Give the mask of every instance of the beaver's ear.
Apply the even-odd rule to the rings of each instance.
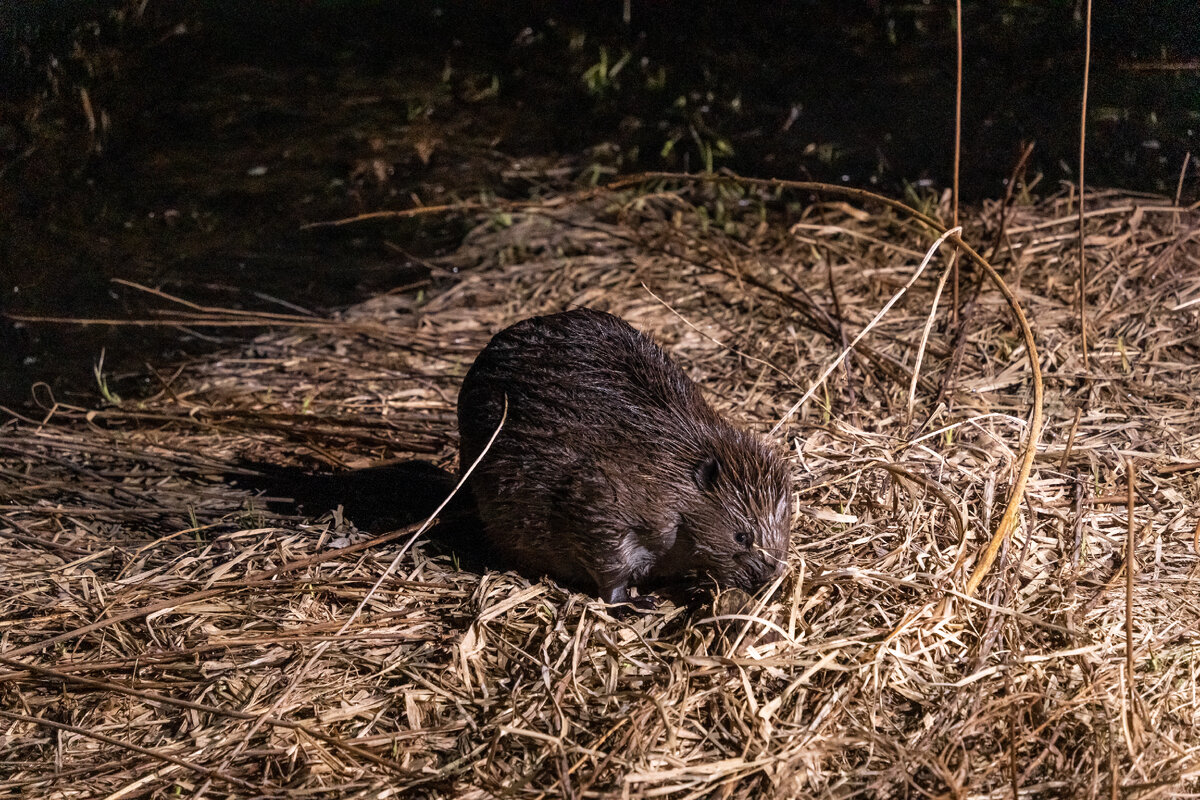
[[[694,470],[693,476],[697,486],[702,491],[710,491],[715,484],[720,472],[720,465],[717,459],[713,456],[709,456],[698,463]]]

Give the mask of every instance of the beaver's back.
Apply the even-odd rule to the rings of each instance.
[[[514,448],[524,450],[524,438],[543,442],[583,439],[590,446],[613,447],[625,442],[669,445],[666,438],[682,436],[697,425],[720,423],[693,383],[659,346],[616,316],[586,307],[525,320],[499,332],[479,355],[464,380],[457,406],[463,470],[472,464],[498,426],[508,400],[506,423],[491,452],[498,454]]]

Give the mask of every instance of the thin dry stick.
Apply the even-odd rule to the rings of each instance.
[[[1127,459],[1127,537],[1125,559],[1125,633],[1126,667],[1128,702],[1127,722],[1130,730],[1134,731],[1135,707],[1136,693],[1134,687],[1133,605],[1134,574],[1136,569],[1135,556],[1135,489],[1136,477],[1133,459]]]
[[[1012,170],[1005,191],[1005,195],[1000,210],[995,239],[987,256],[993,259],[998,255],[1006,233],[1006,227],[1008,214],[1011,208],[1017,182],[1034,150],[1035,143],[1031,141],[1023,145],[1023,150]]]
[[[1084,236],[1085,144],[1088,83],[1090,66],[1090,51],[1092,4],[1091,0],[1086,1],[1085,34],[1085,54],[1081,108],[1081,116],[1079,158],[1078,248],[1079,254],[1079,277],[1078,310],[1080,329],[1080,340],[1085,371],[1089,370],[1089,364],[1085,294],[1087,277]]]
[[[1020,790],[1020,780],[1017,767],[1017,736],[1016,731],[1017,709],[1015,703],[1010,706],[1008,716],[1008,731],[1009,779],[1013,800],[1019,800]],[[1011,684],[1011,677],[1006,674],[1006,684]],[[1012,692],[1011,687],[1006,690]]]
[[[429,206],[419,206],[407,209],[371,212],[340,219],[311,222],[300,226],[300,230],[307,230],[328,227],[339,227],[349,224],[372,220],[380,220],[401,219],[446,212],[455,212],[480,210],[487,207],[478,202],[466,201],[459,203]]]
[[[1074,417],[1063,454],[1059,464],[1059,471],[1064,471],[1072,452],[1077,429],[1081,416],[1082,408],[1076,408]]]
[[[952,199],[953,208],[952,226],[957,227],[959,223],[959,192],[960,170],[962,113],[963,65],[963,17],[961,0],[956,0],[956,49],[957,53],[954,155]],[[952,308],[952,322],[957,324],[959,309],[959,273],[957,253],[952,258],[951,269],[953,273]]]
[[[1177,185],[1174,204],[1177,208],[1180,205],[1181,201],[1183,187],[1187,169],[1191,158],[1191,151],[1187,151],[1181,169]]]
[[[939,281],[932,302],[930,312],[923,330],[921,339],[913,369],[907,402],[907,419],[911,424],[915,394],[921,367],[933,323],[935,319],[938,306],[948,278],[953,270],[957,277],[957,259],[953,259],[951,270],[944,271]]]
[[[1104,726],[1108,733],[1109,742],[1108,745],[1108,763],[1110,775],[1110,800],[1119,800],[1120,796],[1120,783],[1117,769],[1116,756],[1115,737],[1112,731],[1112,724],[1109,717],[1106,705],[1101,698],[1101,708],[1104,709]]]
[[[204,306],[158,289],[152,288],[136,282],[114,277],[111,282],[118,285],[133,289],[204,314],[225,315],[233,317],[250,317],[258,319],[277,319],[284,322],[295,321],[307,321],[314,317],[310,314],[306,315],[286,314],[275,312],[240,310],[214,306]]]
[[[920,265],[908,281],[885,305],[841,353],[822,373],[809,389],[782,417],[770,431],[770,436],[775,436],[779,430],[807,401],[854,348],[857,343],[868,333],[919,278],[943,242],[961,232],[961,228],[953,228],[941,235],[930,247]]]
[[[535,209],[544,204],[543,200],[506,200],[502,198],[492,198],[488,202],[474,201],[463,201],[441,205],[417,206],[408,209],[375,211],[337,219],[311,222],[300,226],[300,230],[306,230],[330,227],[336,227],[374,220],[400,219],[445,213],[461,213],[496,209],[517,210],[530,208]],[[612,186],[599,186],[583,189],[560,196],[559,200],[564,203],[582,202],[594,197],[606,194]]]
[[[833,263],[827,248],[822,248],[823,256],[826,266],[826,274],[836,322],[841,345],[845,347],[848,343],[846,337],[843,313],[833,277]],[[844,363],[844,369],[847,386],[849,403],[853,407],[856,403],[856,397],[850,371],[850,363],[847,359]],[[822,217],[824,218],[824,209],[822,209]]]
[[[97,325],[132,327],[167,327],[187,325],[201,327],[249,327],[280,326],[360,332],[377,331],[385,334],[386,326],[376,324],[354,323],[342,323],[335,320],[316,320],[299,317],[281,321],[281,315],[229,319],[198,313],[169,316],[153,319],[140,318],[136,319],[65,317],[16,314],[7,314],[8,319],[22,322],[56,324]]]

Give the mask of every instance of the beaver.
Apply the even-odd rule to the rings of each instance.
[[[698,388],[655,342],[613,314],[582,307],[560,313],[530,318],[500,331],[477,357],[463,381],[457,404],[462,472],[470,468],[505,419],[493,443],[467,481],[475,499],[485,538],[495,554],[527,576],[548,575],[569,584],[593,587],[605,602],[653,606],[653,598],[631,598],[630,587],[681,579],[714,580],[718,585],[754,589],[778,574],[785,565],[790,531],[790,473],[777,450],[764,440],[729,423],[706,402]]]

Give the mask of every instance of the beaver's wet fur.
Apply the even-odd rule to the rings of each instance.
[[[528,319],[499,332],[479,355],[464,380],[458,402],[462,471],[471,467],[505,417],[501,430],[469,480],[489,548],[514,568],[532,577],[544,574],[576,585],[591,586],[610,604],[630,601],[630,587],[684,578],[752,590],[778,574],[786,562],[791,520],[789,470],[774,445],[728,422],[708,405],[697,387],[657,344],[616,316],[586,307]]]

